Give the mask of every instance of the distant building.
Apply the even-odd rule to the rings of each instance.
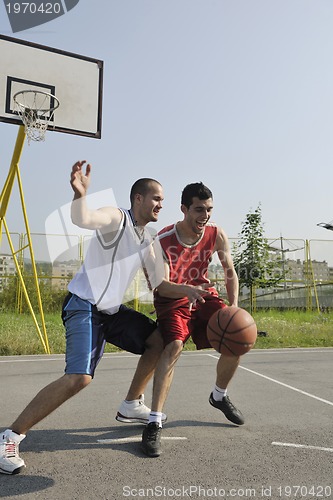
[[[302,262],[300,259],[294,260],[290,259],[289,259],[284,260],[285,279],[295,284],[300,283],[302,283],[304,278],[304,267]]]
[[[79,269],[81,265],[79,261],[73,261],[57,262],[56,260],[52,267],[52,288],[56,290],[61,290],[65,291],[67,288],[69,282],[73,277]]]
[[[284,269],[284,277],[281,281],[275,288],[279,288],[282,286],[286,288],[304,287],[306,284],[315,280],[316,284],[333,282],[333,267],[329,267],[327,261],[322,261],[312,260],[307,263],[306,261],[289,259],[285,259],[281,264],[281,269]],[[225,293],[224,276],[222,265],[211,264],[208,269],[208,278],[216,283],[218,291],[223,294]],[[248,293],[247,288],[243,286],[242,293]],[[257,294],[265,293],[257,290]],[[272,260],[275,260],[274,255]]]
[[[0,256],[0,292],[8,285],[11,278],[11,276],[15,276],[16,274],[16,265],[15,267],[14,259],[12,255],[8,255],[4,254]]]
[[[284,261],[285,266],[286,276],[286,280],[292,284],[296,284],[300,281],[302,283],[315,280],[318,283],[326,282],[330,281],[330,276],[332,276],[332,268],[329,267],[327,262],[325,261],[310,260],[309,262],[303,261],[299,259],[296,260],[288,259]]]
[[[329,281],[332,282],[333,282],[333,267],[329,267]]]

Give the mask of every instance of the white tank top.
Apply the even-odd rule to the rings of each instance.
[[[106,242],[98,229],[90,242],[84,262],[80,269],[68,285],[68,290],[94,305],[101,311],[110,314],[116,313],[122,303],[125,292],[133,280],[139,268],[143,267],[143,263],[152,243],[152,238],[147,229],[140,234],[135,226],[128,210],[120,209],[122,213],[122,220],[115,236],[112,241]]]

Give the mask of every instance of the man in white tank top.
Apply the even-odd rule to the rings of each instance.
[[[141,355],[132,382],[125,400],[121,404],[116,419],[122,422],[148,422],[150,410],[144,403],[143,395],[146,385],[151,378],[163,347],[162,339],[156,328],[156,323],[144,315],[122,305],[123,295],[139,268],[144,268],[151,288],[157,287],[163,276],[163,270],[158,274],[150,235],[146,228],[147,223],[157,221],[162,206],[163,194],[162,186],[154,179],[139,179],[132,187],[130,195],[131,209],[127,210],[111,207],[90,210],[86,203],[86,195],[90,182],[90,165],[83,171],[85,161],[79,161],[74,164],[71,174],[71,184],[74,194],[71,210],[72,222],[80,227],[95,230],[86,258],[81,268],[69,285],[69,293],[64,302],[62,316],[66,331],[66,366],[64,375],[41,390],[6,431],[0,434],[0,472],[7,474],[17,474],[26,466],[19,454],[19,444],[31,428],[90,383],[94,375],[95,369],[103,354],[105,342],[109,342],[125,350]]]

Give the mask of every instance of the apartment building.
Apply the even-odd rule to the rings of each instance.
[[[80,262],[76,260],[72,261],[54,262],[52,269],[52,287],[56,290],[61,290],[65,291],[69,282],[73,277],[76,273],[80,267]]]
[[[8,285],[11,278],[11,276],[15,276],[16,274],[16,265],[15,267],[14,259],[12,255],[8,255],[4,254],[0,256],[0,292]]]

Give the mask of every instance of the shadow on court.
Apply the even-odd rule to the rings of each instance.
[[[195,353],[184,352],[179,361],[165,410],[169,418],[162,432],[162,455],[158,458],[147,458],[140,449],[143,425],[118,423],[115,419],[117,409],[128,389],[138,358],[127,354],[105,354],[91,385],[69,401],[30,431],[21,445],[21,454],[28,467],[18,476],[0,475],[0,498],[10,497],[72,500],[76,499],[167,498],[273,498],[311,498],[310,490],[322,498],[332,497],[333,447],[332,425],[333,407],[333,349],[295,349],[289,350],[253,351],[245,356],[229,388],[229,397],[242,411],[246,420],[245,425],[239,427],[228,422],[223,414],[209,405],[208,398],[214,381],[217,356],[214,351]],[[2,384],[1,428],[6,428],[39,389],[62,374],[64,363],[63,356],[0,358],[0,377]],[[151,383],[146,393],[146,403],[150,403]],[[289,489],[296,485],[304,486],[299,492]]]

